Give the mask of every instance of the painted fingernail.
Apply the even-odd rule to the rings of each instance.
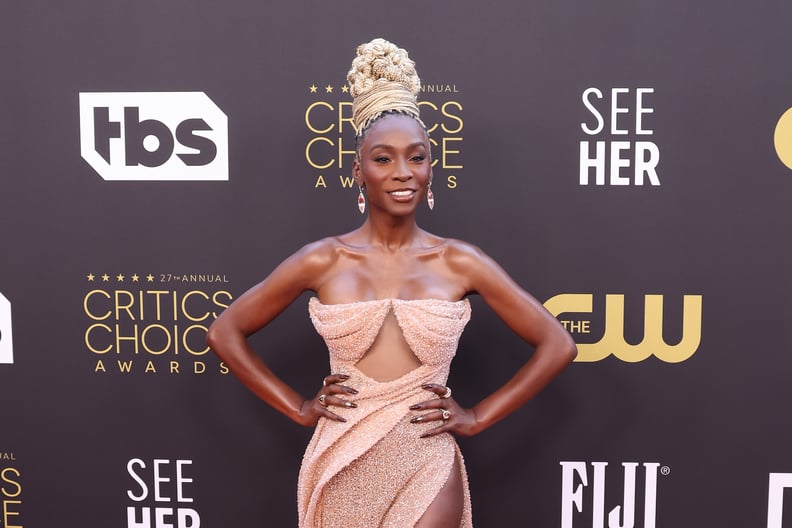
[[[418,416],[411,419],[411,423],[417,423],[422,421],[423,417],[422,416]]]
[[[353,394],[358,394],[358,391],[352,388],[347,388],[347,392]]]
[[[421,408],[421,405],[419,404],[414,404],[409,407],[409,409],[413,410],[417,410]]]
[[[349,375],[345,374],[340,374],[339,377],[344,380],[348,379],[349,377]]]
[[[428,390],[432,388],[432,386],[428,384],[426,384],[422,386],[422,389]]]
[[[345,406],[351,408],[356,408],[357,406],[355,403],[347,401],[346,403],[345,401]]]

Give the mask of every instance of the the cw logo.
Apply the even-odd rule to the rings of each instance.
[[[685,361],[695,353],[699,346],[701,338],[702,314],[702,295],[684,295],[683,310],[683,331],[681,340],[675,345],[670,345],[663,340],[663,295],[645,295],[645,306],[644,337],[640,343],[634,345],[626,342],[624,335],[624,295],[616,294],[607,294],[605,304],[605,328],[603,336],[598,342],[578,344],[578,355],[576,361],[583,362],[600,361],[612,354],[626,362],[640,362],[653,355],[664,362],[675,363]],[[543,304],[556,318],[562,314],[572,314],[593,313],[593,294],[561,294],[553,297]]]

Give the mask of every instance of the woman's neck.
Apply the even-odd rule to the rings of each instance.
[[[415,216],[396,217],[371,211],[368,217],[361,227],[360,232],[372,246],[379,247],[387,251],[396,251],[414,246],[421,231],[415,221]]]

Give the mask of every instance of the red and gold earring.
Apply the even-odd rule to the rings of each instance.
[[[357,202],[358,208],[361,214],[364,214],[366,206],[365,196],[364,195],[362,191],[362,186],[359,186],[359,194],[357,200]]]
[[[430,209],[431,210],[433,210],[434,204],[434,196],[431,187],[431,181],[428,186],[426,197],[427,197],[427,202]]]

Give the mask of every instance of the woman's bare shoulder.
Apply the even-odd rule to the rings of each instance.
[[[479,247],[471,243],[462,240],[450,238],[445,238],[442,245],[444,256],[450,267],[462,269],[469,269],[472,267],[480,266],[490,259]]]
[[[336,262],[348,246],[341,240],[341,236],[331,236],[314,241],[305,245],[292,255],[290,259],[308,268],[323,269],[331,266]]]
[[[487,285],[505,278],[505,274],[500,266],[478,246],[463,240],[449,238],[444,241],[443,248],[443,255],[446,266],[463,283],[465,291],[469,293],[479,293],[488,289]]]

